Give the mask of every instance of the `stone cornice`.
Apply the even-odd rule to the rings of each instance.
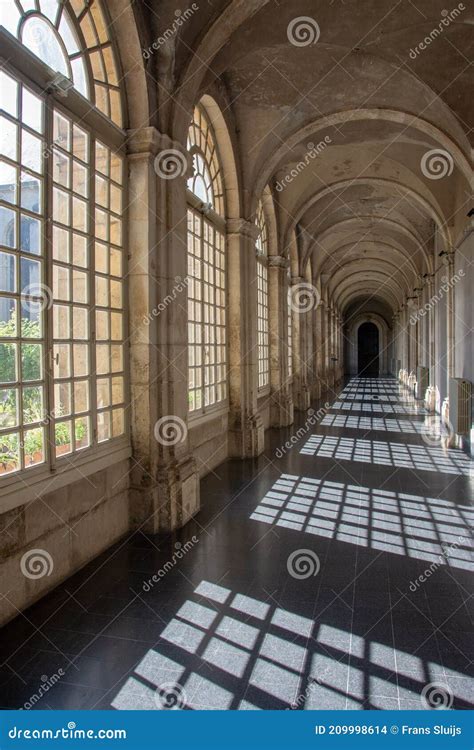
[[[287,270],[289,266],[289,260],[287,257],[278,255],[269,255],[268,258],[268,267],[275,267]]]
[[[251,239],[254,243],[258,239],[259,233],[259,229],[255,223],[242,218],[235,218],[231,219],[228,219],[226,225],[228,234],[239,234]]]

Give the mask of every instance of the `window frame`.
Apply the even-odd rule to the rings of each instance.
[[[224,399],[218,402],[207,406],[203,403],[200,408],[192,411],[188,408],[188,425],[192,427],[220,416],[226,416],[229,411],[229,382],[228,378],[229,360],[229,348],[230,344],[228,332],[229,312],[228,246],[227,229],[227,206],[225,186],[225,179],[219,146],[213,126],[208,114],[202,105],[198,103],[193,110],[193,118],[190,124],[190,128],[194,123],[194,109],[198,108],[205,120],[213,141],[214,151],[217,161],[218,171],[222,192],[219,197],[223,213],[218,213],[215,208],[204,202],[186,185],[186,214],[190,210],[200,215],[202,221],[206,220],[218,231],[223,235],[223,245],[225,265],[224,272],[225,288],[224,293],[225,329],[225,361],[224,365],[226,377],[225,381],[226,395]],[[187,390],[188,396],[190,391],[189,384],[189,337],[187,332]],[[199,153],[204,159],[205,155],[201,149],[193,145],[190,154]],[[202,381],[201,390],[204,399],[205,385]],[[212,176],[210,165],[206,162],[207,168]],[[189,313],[187,308],[187,324],[189,324]],[[186,238],[188,242],[188,229],[186,225]],[[186,248],[186,258],[188,258],[188,248]],[[187,295],[187,304],[190,299]]]
[[[45,311],[43,336],[44,348],[45,417],[41,422],[44,426],[45,457],[42,463],[0,476],[0,507],[2,512],[21,505],[44,494],[88,476],[131,455],[129,394],[130,390],[129,359],[127,355],[127,343],[129,334],[128,275],[128,259],[127,246],[128,228],[127,205],[128,182],[125,133],[73,88],[68,90],[66,100],[50,86],[53,76],[52,70],[0,26],[0,63],[4,72],[25,86],[42,99],[44,110],[43,150],[53,148],[52,124],[54,109],[89,133],[89,157],[93,152],[93,141],[97,140],[123,158],[123,195],[121,216],[122,226],[123,352],[124,402],[124,434],[100,443],[94,443],[97,422],[91,419],[91,446],[59,457],[54,456],[54,422],[49,416],[53,408],[53,307]],[[89,160],[87,211],[89,218],[87,241],[89,255],[87,269],[89,325],[91,350],[96,345],[95,304],[95,264],[94,241],[95,177],[94,160]],[[43,223],[43,282],[52,290],[53,260],[51,243],[52,233],[52,198],[53,184],[51,159],[43,158],[43,170],[44,188],[42,198],[43,211],[39,216]],[[91,370],[87,378],[91,384],[91,418],[97,415],[97,406],[94,400],[97,375]]]
[[[269,297],[268,225],[265,214],[265,209],[262,199],[260,199],[257,206],[255,224],[260,231],[259,236],[255,244],[257,269],[257,397],[259,398],[268,394],[271,388],[270,375],[270,329],[269,322],[270,318]],[[266,342],[263,355],[262,356],[260,342],[261,324],[266,324]],[[260,386],[261,368],[261,363],[265,364],[262,372],[267,374],[267,382]],[[260,293],[266,297],[266,306],[260,303]],[[265,310],[265,315],[260,315],[261,308]],[[263,249],[259,251],[259,240]],[[264,288],[260,287],[261,283]]]

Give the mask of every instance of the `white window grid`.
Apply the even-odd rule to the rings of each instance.
[[[209,409],[225,402],[227,398],[226,310],[225,236],[217,227],[200,212],[188,207],[188,337],[189,409],[190,413],[204,413]]]
[[[257,258],[257,324],[258,358],[258,390],[263,390],[269,386],[270,378],[269,347],[269,306],[268,283],[268,239],[267,228],[262,201],[259,201],[256,217],[256,224],[259,230],[259,234],[256,242]]]
[[[2,168],[13,172],[9,194],[0,195],[0,215],[4,214],[0,262],[12,275],[4,274],[0,297],[3,312],[11,311],[11,332],[1,331],[0,353],[10,357],[13,376],[4,377],[0,389],[0,478],[34,466],[53,467],[57,460],[72,454],[93,452],[97,444],[126,435],[125,402],[125,370],[123,348],[125,330],[123,277],[124,273],[122,226],[123,158],[91,136],[86,126],[13,70],[2,74],[8,96],[4,97],[0,116],[9,136],[2,139]],[[29,359],[29,377],[25,378],[25,358]],[[27,323],[25,309],[38,328]],[[4,409],[8,396],[14,408]],[[33,393],[34,410],[28,405]]]

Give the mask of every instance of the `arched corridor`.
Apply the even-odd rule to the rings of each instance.
[[[367,709],[424,708],[430,684],[444,691],[448,708],[472,708],[469,601],[471,596],[473,314],[472,101],[469,84],[472,11],[461,3],[449,12],[440,2],[348,0],[341,3],[218,0],[204,5],[116,0],[5,0],[0,5],[0,608],[0,708]],[[56,677],[37,700],[39,681]]]

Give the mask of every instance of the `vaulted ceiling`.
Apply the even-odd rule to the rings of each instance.
[[[223,91],[241,155],[239,175],[243,199],[242,214],[250,219],[265,184],[272,187],[282,250],[288,247],[295,228],[305,238],[306,248],[301,265],[310,257],[314,279],[325,279],[331,299],[343,311],[351,311],[356,303],[393,314],[416,289],[421,275],[435,271],[438,247],[449,250],[463,229],[471,202],[470,190],[473,99],[470,84],[474,12],[462,3],[449,8],[443,0],[292,0],[238,0],[234,2],[214,1],[200,4],[191,19],[182,24],[177,43],[172,42],[150,68],[150,75],[158,79],[159,69],[167,71],[167,92],[161,92],[160,117],[170,123],[197,97],[217,86]],[[141,5],[152,39],[171,24],[182,6],[175,2],[148,2]]]

